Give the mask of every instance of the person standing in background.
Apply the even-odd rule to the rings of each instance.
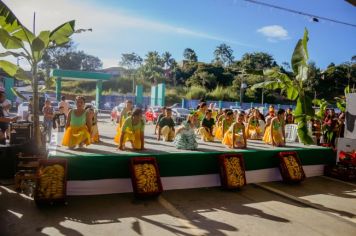
[[[70,108],[68,102],[67,104],[66,99],[64,95],[63,97],[62,95],[61,100],[58,105],[59,109],[61,107],[63,107],[63,111],[66,116],[68,115],[69,109]]]
[[[45,106],[43,107],[42,112],[44,116],[44,125],[46,129],[47,138],[47,142],[50,142],[51,140],[51,133],[53,125],[54,111],[52,105],[51,107],[51,102],[48,98],[45,102]]]

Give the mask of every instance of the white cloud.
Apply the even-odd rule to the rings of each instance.
[[[146,19],[142,17],[133,15],[126,11],[121,10],[117,8],[108,8],[104,6],[92,5],[89,1],[79,0],[75,1],[65,0],[58,1],[38,0],[27,0],[25,4],[23,1],[15,1],[5,0],[6,3],[20,19],[22,23],[29,27],[32,26],[33,12],[36,12],[37,19],[36,26],[37,30],[52,29],[66,21],[76,19],[76,28],[93,28],[93,33],[89,33],[84,36],[87,40],[102,40],[106,37],[112,37],[114,32],[120,32],[120,30],[129,29],[147,30],[155,32],[168,33],[188,36],[224,42],[249,47],[255,46],[234,40],[226,39],[218,36],[196,30],[177,26],[153,20]]]
[[[288,35],[288,31],[281,26],[279,25],[268,25],[270,26],[265,26],[257,30],[257,32],[262,34],[262,35],[266,36],[268,41],[272,42],[276,42],[282,40],[286,40],[290,38]]]

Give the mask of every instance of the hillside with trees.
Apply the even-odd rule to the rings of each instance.
[[[151,85],[164,82],[167,88],[167,103],[180,102],[181,98],[194,99],[205,98],[215,100],[239,101],[242,94],[244,102],[259,102],[263,101],[269,103],[287,103],[291,102],[280,91],[264,89],[252,89],[253,85],[271,79],[256,72],[274,68],[293,77],[289,61],[279,65],[270,53],[264,52],[257,52],[245,53],[240,59],[234,58],[232,48],[225,44],[219,44],[212,54],[212,59],[211,63],[199,62],[199,57],[192,48],[186,48],[182,53],[184,59],[178,63],[169,52],[160,53],[156,51],[150,51],[142,58],[134,52],[122,54],[118,62],[117,72],[110,81],[103,83],[104,94],[122,94],[133,93],[136,84],[143,84],[146,95],[149,95]],[[313,97],[322,98],[334,103],[334,97],[343,96],[345,87],[349,85],[351,89],[355,88],[356,80],[356,56],[352,56],[350,61],[337,65],[331,62],[325,70],[318,68],[315,62],[311,61],[309,63],[307,92]],[[102,63],[99,58],[76,50],[74,43],[71,42],[64,46],[53,50],[49,50],[45,53],[41,68],[48,72],[50,68],[68,69],[93,71],[102,69]],[[95,84],[90,82],[64,82],[63,87],[65,92],[93,94],[95,89]],[[242,83],[246,88],[240,91]]]

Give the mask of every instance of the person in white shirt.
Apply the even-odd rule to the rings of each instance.
[[[69,105],[66,101],[65,96],[63,96],[62,95],[61,100],[58,105],[58,108],[63,107],[63,110],[66,116],[68,115],[69,109]]]

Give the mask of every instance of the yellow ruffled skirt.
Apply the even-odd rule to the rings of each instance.
[[[219,126],[216,128],[215,137],[217,140],[222,140],[223,138],[223,127],[222,126]]]
[[[91,142],[93,143],[97,143],[100,141],[99,130],[98,132],[98,127],[97,125],[93,125],[91,131]]]
[[[231,148],[233,147],[233,135],[231,131],[227,131],[224,136],[223,141],[222,139],[222,144],[223,144],[228,147]],[[242,134],[234,134],[235,136],[235,147],[240,148],[244,147],[245,145],[244,141],[243,136]]]
[[[117,143],[121,142],[120,141],[121,133],[122,125],[123,123],[121,119],[120,120],[120,121],[118,125],[117,126],[116,130],[117,132],[114,138],[114,142]]]
[[[140,130],[132,131],[128,130],[124,132],[123,145],[127,142],[131,142],[134,149],[140,149],[142,148],[141,137],[141,132]]]
[[[201,136],[201,139],[205,142],[209,142],[214,141],[214,136],[209,132],[208,131],[206,128],[202,127],[198,129],[198,131]]]
[[[268,144],[272,145],[273,143],[274,142],[276,146],[280,146],[284,145],[284,142],[283,137],[280,131],[275,131],[273,132],[273,136],[271,139],[271,126],[267,126],[269,127],[266,127],[265,132],[263,139],[264,142]],[[273,137],[273,141],[272,139]]]
[[[246,130],[247,139],[258,140],[258,139],[262,139],[262,137],[263,135],[260,127],[249,126]]]
[[[66,146],[71,148],[81,144],[89,145],[90,143],[91,137],[89,132],[87,126],[75,127],[69,126],[65,131],[62,142],[63,147],[64,146]]]

